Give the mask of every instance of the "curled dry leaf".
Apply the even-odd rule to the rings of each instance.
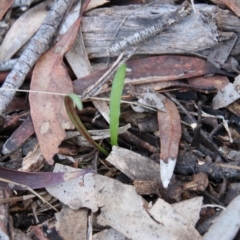
[[[49,164],[53,164],[53,157],[58,151],[58,147],[66,135],[64,130],[67,129],[74,128],[68,117],[64,104],[63,97],[58,95],[33,93],[30,93],[29,99],[30,101],[32,120],[42,153]],[[80,22],[79,18],[74,24],[55,46],[42,56],[37,63],[34,69],[31,84],[31,90],[40,91],[62,93],[68,94],[72,92],[72,84],[66,68],[63,62],[63,57],[74,41],[77,34]]]
[[[181,136],[181,123],[180,116],[176,107],[174,103],[168,99],[165,99],[165,106],[166,112],[158,111],[157,116],[158,114],[158,120],[160,140],[161,145],[160,162],[160,172],[161,178],[164,188],[167,188],[172,176],[175,166],[178,153],[179,143]]]

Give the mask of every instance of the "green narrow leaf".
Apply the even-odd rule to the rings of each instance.
[[[115,75],[112,86],[110,98],[110,132],[111,144],[114,145],[118,145],[118,140],[117,142],[118,136],[119,120],[120,112],[120,108],[121,98],[123,90],[124,83],[126,72],[126,66],[127,65],[123,64],[118,69]]]
[[[65,107],[69,117],[72,122],[78,131],[84,136],[87,141],[107,156],[109,154],[105,149],[95,142],[88,132],[78,115],[74,106],[75,103],[77,105],[75,106],[81,107],[80,110],[82,109],[82,103],[79,97],[75,94],[70,94],[67,96],[65,96],[64,101]],[[80,100],[80,105],[79,103]],[[78,101],[77,99],[78,97]]]
[[[82,110],[82,106],[83,107],[81,99],[78,97],[79,96],[73,93],[72,93],[68,95],[72,100],[76,106],[79,110]]]

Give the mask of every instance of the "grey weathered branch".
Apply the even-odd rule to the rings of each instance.
[[[157,54],[193,53],[207,51],[221,43],[225,42],[233,38],[236,34],[237,29],[240,29],[240,19],[232,15],[229,11],[220,9],[216,6],[203,4],[196,4],[195,6],[197,11],[181,21],[173,25],[168,29],[160,34],[150,38],[138,46],[136,53],[144,55]],[[177,5],[162,4],[156,3],[142,7],[138,5],[117,6],[110,9],[108,8],[96,9],[87,13],[82,22],[82,30],[86,49],[90,58],[100,58],[109,56],[108,51],[113,44],[121,41],[127,38],[135,32],[139,32],[151,26],[164,19],[171,13],[176,12]],[[240,53],[240,39],[233,49],[234,53]],[[127,15],[128,17],[121,27],[122,21]],[[121,26],[116,37],[115,36],[116,30]],[[119,55],[115,52],[114,56]]]
[[[55,33],[68,8],[75,0],[56,0],[52,6],[49,12],[41,26],[37,32],[33,37],[30,42],[28,46],[17,61],[12,70],[7,77],[2,87],[3,88],[17,89],[21,86],[25,78],[31,69],[42,54],[48,50],[52,42]],[[3,115],[4,111],[6,107],[13,98],[15,94],[13,91],[0,90],[0,115]]]
[[[164,31],[172,25],[182,20],[188,15],[191,13],[191,6],[189,2],[185,1],[180,7],[178,7],[176,11],[171,13],[165,18],[157,21],[157,23],[152,26],[135,33],[132,35],[115,44],[110,47],[109,52],[110,54],[115,53],[122,51],[128,47],[128,46],[132,46],[144,41],[145,40],[156,35],[160,32]]]

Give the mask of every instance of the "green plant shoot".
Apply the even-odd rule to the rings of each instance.
[[[100,151],[107,156],[108,154],[108,152],[102,147],[94,141],[83,124],[76,111],[75,107],[76,105],[79,110],[82,110],[82,103],[78,95],[72,93],[67,96],[65,96],[64,101],[65,107],[69,117],[72,122],[76,128],[85,138],[89,143],[95,147]]]
[[[118,130],[119,126],[120,108],[121,98],[123,90],[124,83],[126,72],[126,66],[127,65],[123,64],[118,69],[114,77],[110,97],[110,134],[111,144],[117,146],[118,144]]]

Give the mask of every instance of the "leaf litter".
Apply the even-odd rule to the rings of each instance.
[[[22,162],[21,171],[37,171],[41,169],[48,173],[29,173],[0,168],[1,176],[10,183],[0,182],[3,188],[10,186],[20,190],[21,186],[11,186],[11,181],[29,186],[36,189],[45,187],[53,196],[65,205],[55,216],[56,234],[64,239],[85,238],[88,232],[87,239],[112,239],[116,236],[120,239],[210,239],[215,238],[217,230],[222,228],[228,239],[233,239],[239,229],[233,226],[239,222],[239,216],[232,214],[231,222],[227,219],[228,211],[223,211],[222,217],[217,217],[217,204],[203,211],[201,207],[203,201],[209,201],[206,196],[219,205],[224,205],[223,197],[226,191],[226,181],[236,190],[239,184],[231,182],[239,173],[237,168],[230,172],[225,166],[233,167],[236,162],[228,164],[216,163],[213,160],[221,161],[222,156],[234,160],[234,144],[240,136],[228,120],[224,107],[232,103],[228,108],[233,113],[238,113],[238,100],[237,78],[233,73],[235,68],[211,57],[219,57],[222,48],[216,45],[212,48],[213,53],[206,57],[204,51],[199,54],[200,58],[193,56],[176,55],[150,56],[139,58],[126,62],[127,70],[122,99],[120,120],[121,126],[131,121],[131,125],[119,131],[118,142],[121,147],[111,147],[108,139],[110,135],[108,123],[111,119],[108,106],[111,81],[107,82],[96,99],[89,99],[95,104],[94,112],[88,98],[84,103],[84,107],[78,114],[89,129],[99,129],[100,133],[90,130],[94,136],[110,153],[107,158],[97,154],[91,145],[84,143],[82,139],[69,131],[65,133],[71,124],[66,114],[62,96],[41,94],[30,92],[31,113],[34,129],[30,118],[26,118],[5,144],[3,153],[10,156],[11,163],[22,154],[18,150],[35,131],[40,147],[32,148]],[[75,38],[83,45],[83,38],[88,50],[90,44],[84,32],[77,36],[80,20],[79,18],[70,30],[46,53],[40,58],[35,67],[31,81],[31,90],[68,94],[72,92],[80,94],[96,83],[100,76],[107,70],[88,60],[86,50],[80,53],[72,46]],[[61,152],[66,141],[70,141],[77,153],[72,155],[73,150],[66,151],[67,155],[65,161],[58,154],[58,160],[74,166],[74,168],[56,164],[56,154]],[[6,54],[3,59],[11,58],[37,28],[37,24]],[[55,231],[51,224],[32,226],[31,235],[40,236],[45,230]],[[217,223],[204,230],[199,228],[208,214],[218,219]],[[237,198],[237,190],[233,191],[232,196],[225,199],[229,204],[229,210],[238,209]],[[238,3],[225,1],[212,1],[217,4],[226,5],[238,15]],[[142,115],[133,112],[130,107],[137,97],[141,105]],[[74,49],[75,53],[66,57],[69,64],[65,64],[64,56],[67,51]],[[174,103],[162,92],[172,91],[171,99],[175,99]],[[85,76],[93,67],[101,70]],[[207,18],[200,12],[194,20]],[[209,177],[214,180],[217,187],[209,185]],[[19,116],[13,121],[8,123],[8,127],[20,120]],[[55,164],[54,171],[62,173],[51,173],[52,169],[48,164]],[[73,56],[78,52],[81,59],[81,63]],[[89,12],[84,16],[84,22],[93,13]],[[78,17],[76,7],[72,23]],[[189,114],[195,115],[198,119],[195,123]],[[210,149],[203,141],[208,141],[214,150]],[[32,204],[34,218],[39,219]],[[221,143],[228,147],[216,149]],[[71,70],[80,78],[72,82],[75,77]],[[234,83],[230,83],[232,76],[236,77]],[[4,233],[4,227],[0,228],[0,232]],[[230,222],[231,227],[223,224]],[[211,94],[216,95],[212,101]],[[107,14],[111,19],[111,11]],[[90,27],[94,28],[94,21]],[[25,133],[26,127],[30,130]],[[88,54],[90,58],[95,55]],[[183,166],[181,161],[186,161]],[[206,131],[205,135],[200,131]],[[217,167],[216,173],[213,167]],[[199,7],[196,3],[197,12]]]
[[[174,215],[169,218],[165,216],[164,212],[156,215],[163,217],[157,219],[154,221],[147,212],[148,206],[147,202],[137,194],[133,186],[125,185],[116,180],[97,174],[88,174],[81,178],[52,187],[48,187],[47,190],[50,194],[56,197],[71,208],[74,209],[78,209],[84,207],[90,208],[95,213],[100,207],[101,213],[97,218],[97,222],[102,225],[110,226],[127,237],[134,239],[144,239],[150,237],[153,239],[183,239],[181,238],[188,239],[199,239],[200,236],[193,226],[186,227],[187,223],[183,220],[177,219],[178,214]],[[65,166],[55,165],[55,171],[62,171],[66,172],[66,168],[70,171],[72,169]],[[160,207],[159,211],[165,211],[167,205],[171,208],[169,204],[165,202],[166,206]],[[179,227],[181,232],[176,230],[176,234],[170,231],[171,228],[176,229]],[[168,221],[170,221],[172,225],[166,226]],[[152,211],[156,214],[156,210]],[[172,214],[170,210],[168,214]]]

